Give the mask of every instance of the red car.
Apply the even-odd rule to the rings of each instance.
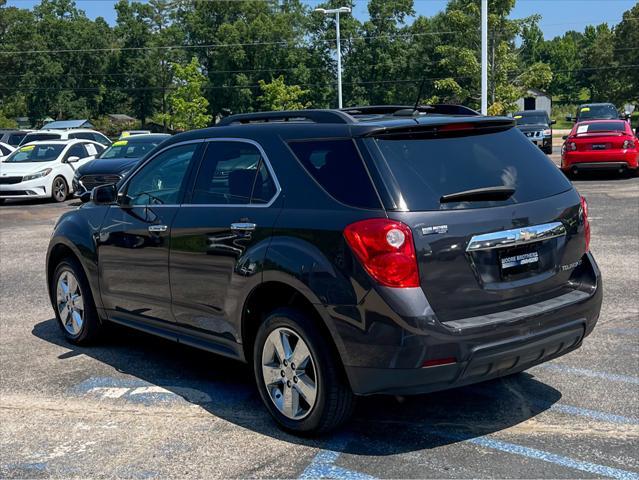
[[[562,147],[562,155],[561,170],[568,174],[576,174],[582,170],[603,169],[616,169],[621,173],[629,171],[638,172],[639,150],[639,141],[632,131],[630,123],[622,120],[592,120],[576,123],[569,135],[564,137],[565,141]]]

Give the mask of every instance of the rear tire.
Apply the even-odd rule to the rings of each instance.
[[[272,312],[259,327],[254,345],[253,356],[254,372],[258,390],[265,405],[280,427],[290,432],[309,435],[327,432],[336,428],[346,421],[352,413],[354,402],[354,396],[346,379],[340,362],[332,346],[310,316],[298,310],[286,308],[281,308]]]
[[[53,179],[52,186],[52,191],[51,196],[54,201],[60,203],[65,201],[68,197],[69,193],[69,189],[66,181],[63,177],[59,176]]]
[[[102,331],[102,325],[98,317],[91,291],[85,274],[79,262],[74,258],[67,257],[58,264],[52,277],[50,289],[56,317],[59,326],[69,342],[79,345],[89,344],[97,339]]]

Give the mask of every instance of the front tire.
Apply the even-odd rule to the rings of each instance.
[[[58,177],[54,178],[52,185],[52,192],[51,194],[54,201],[59,203],[64,202],[67,198],[69,193],[68,186],[65,179],[59,175]]]
[[[321,331],[310,316],[298,310],[283,308],[274,311],[266,318],[259,328],[255,342],[253,355],[254,371],[258,390],[265,405],[280,427],[288,431],[299,434],[317,434],[326,432],[336,428],[347,420],[353,409],[354,397],[335,352]]]
[[[51,280],[52,283],[50,289],[56,317],[58,324],[68,341],[75,344],[82,345],[88,344],[97,339],[101,332],[102,326],[98,317],[91,291],[85,274],[78,261],[73,258],[65,258],[57,266]]]

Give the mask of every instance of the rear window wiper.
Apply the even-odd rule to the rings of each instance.
[[[506,200],[514,194],[515,190],[514,188],[503,186],[495,186],[469,190],[443,195],[440,199],[440,203],[446,203],[462,201],[493,201]]]

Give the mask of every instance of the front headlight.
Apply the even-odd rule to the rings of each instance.
[[[51,168],[47,168],[47,169],[42,170],[33,174],[29,175],[23,177],[23,181],[27,181],[39,178],[44,177],[51,173],[52,169]]]
[[[549,129],[545,129],[543,132],[543,135],[546,136],[550,136],[552,133],[553,132]]]

